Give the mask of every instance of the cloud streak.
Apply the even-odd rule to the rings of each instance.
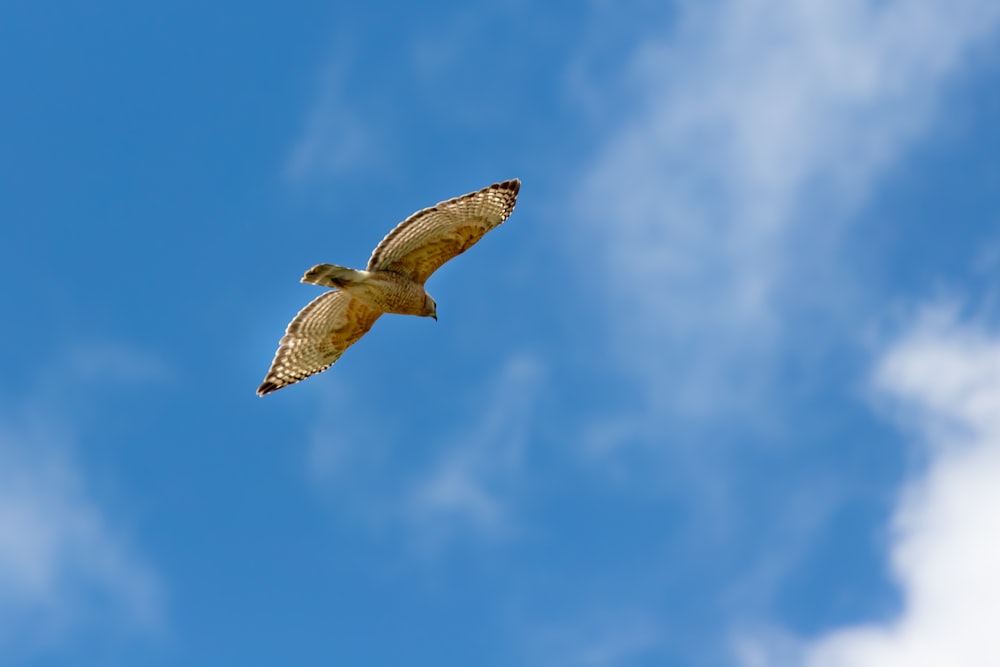
[[[363,408],[340,394],[331,398],[332,413],[339,416],[342,410],[351,415],[350,421],[334,417],[336,428],[325,423],[316,429],[308,453],[309,471],[318,486],[333,493],[339,505],[374,527],[389,526],[419,553],[434,554],[459,537],[492,541],[514,535],[517,523],[514,515],[524,453],[534,413],[534,404],[545,377],[539,364],[526,356],[509,358],[486,388],[475,393],[479,413],[451,434],[430,434],[413,443],[412,436],[396,432],[407,425],[381,419],[366,419]],[[412,448],[416,443],[428,449],[423,454],[427,462],[402,468],[390,449],[405,445]],[[381,425],[363,429],[362,424]]]
[[[518,498],[516,488],[533,418],[539,385],[543,380],[542,371],[536,362],[526,358],[513,358],[508,361],[488,392],[485,411],[468,430],[455,438],[426,476],[414,484],[406,501],[407,512],[423,543],[433,546],[442,542],[458,529],[465,527],[485,537],[500,538],[516,530],[509,508]]]
[[[104,345],[78,349],[63,367],[62,388],[52,395],[44,371],[39,378],[42,391],[33,401],[21,403],[15,413],[0,413],[0,655],[48,653],[73,644],[84,635],[98,636],[126,629],[143,632],[157,632],[162,622],[162,586],[156,573],[136,555],[107,512],[98,504],[74,455],[75,443],[66,422],[73,421],[60,412],[58,399],[65,387],[83,379],[89,383],[108,379],[107,368],[114,378],[136,380],[161,375],[164,367],[142,354],[113,346]],[[101,378],[93,377],[99,366]]]
[[[362,169],[377,166],[382,151],[382,142],[373,126],[363,118],[347,95],[347,76],[350,59],[342,56],[330,60],[323,71],[319,81],[317,98],[305,115],[301,132],[290,151],[283,170],[286,181],[294,185],[301,185],[314,180],[333,178]]]
[[[25,649],[25,643],[39,647],[61,642],[69,632],[84,628],[106,631],[109,623],[148,629],[159,624],[159,582],[149,567],[137,559],[88,492],[86,484],[64,446],[10,432],[6,429],[0,440],[0,629],[0,647]]]
[[[752,415],[771,386],[776,354],[788,355],[788,321],[797,307],[832,313],[850,298],[850,274],[837,268],[836,241],[838,231],[877,181],[935,121],[945,89],[973,52],[997,32],[1000,8],[985,0],[902,2],[902,1],[682,3],[674,32],[669,37],[644,43],[635,49],[621,95],[634,102],[634,109],[605,141],[584,173],[574,197],[603,265],[617,359],[644,386],[649,407],[698,418],[716,415],[719,409]],[[820,339],[819,330],[799,341]]]

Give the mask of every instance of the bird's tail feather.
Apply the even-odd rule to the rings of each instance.
[[[369,273],[331,264],[320,264],[307,271],[300,282],[341,289],[366,280]]]

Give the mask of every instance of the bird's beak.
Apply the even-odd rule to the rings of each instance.
[[[439,320],[438,319],[436,314],[435,314],[433,315],[432,316],[435,321]]]

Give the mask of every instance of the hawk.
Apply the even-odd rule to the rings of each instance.
[[[346,350],[366,333],[383,313],[405,314],[436,318],[436,303],[423,287],[426,280],[446,262],[470,248],[485,234],[505,221],[513,212],[520,185],[518,178],[491,185],[483,189],[416,212],[393,229],[376,247],[364,271],[328,264],[320,264],[308,270],[300,281],[334,289],[319,296],[302,309],[288,325],[267,375],[257,390],[260,397],[325,370],[335,363]]]

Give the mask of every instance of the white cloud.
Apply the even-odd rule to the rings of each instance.
[[[324,423],[317,428],[308,453],[309,471],[318,485],[334,494],[338,506],[360,516],[375,527],[389,526],[403,535],[417,552],[435,553],[458,535],[494,540],[504,538],[516,530],[512,507],[517,499],[522,470],[522,459],[539,389],[543,380],[541,368],[531,358],[515,357],[508,360],[487,388],[462,402],[475,407],[469,423],[457,426],[457,432],[425,435],[415,443],[405,424],[366,418],[363,408],[339,393],[331,399],[336,428]],[[430,463],[401,467],[392,449],[402,447],[413,448],[429,448]],[[350,414],[354,427],[345,429],[342,414]],[[463,409],[454,405],[444,411]]]
[[[1000,6],[990,0],[797,1],[729,0],[716,3],[682,2],[673,34],[637,47],[623,88],[614,95],[634,102],[624,121],[609,137],[585,172],[575,198],[604,268],[600,281],[617,311],[609,318],[619,362],[644,381],[650,406],[696,416],[717,415],[720,407],[753,413],[781,347],[790,309],[796,301],[833,312],[848,295],[847,279],[832,263],[837,230],[886,169],[923,135],[936,118],[946,86],[977,48],[995,34],[1000,20]],[[588,271],[592,271],[593,250],[587,250]]]
[[[149,632],[158,630],[161,619],[160,585],[154,572],[133,553],[126,540],[94,497],[73,454],[73,438],[66,423],[72,420],[52,405],[63,404],[47,390],[46,372],[41,372],[35,399],[16,404],[13,412],[0,412],[0,656],[58,651],[82,636],[99,636],[127,629]],[[112,369],[112,375],[135,379],[158,375],[163,369],[147,356],[109,346],[80,349],[62,364],[62,388],[77,386],[82,379],[91,387]],[[101,378],[95,378],[91,361],[100,360]]]
[[[903,609],[898,618],[836,630],[793,651],[779,641],[784,657],[777,657],[766,640],[746,643],[743,662],[749,667],[791,665],[810,667],[928,667],[940,665],[994,666],[1000,656],[1000,633],[996,632],[1000,611],[1000,568],[996,567],[1000,546],[1000,367],[1000,332],[958,322],[954,308],[940,307],[927,310],[913,327],[889,348],[875,372],[874,386],[890,401],[903,425],[917,436],[917,447],[926,466],[904,489],[892,521],[891,569],[903,595]]]

